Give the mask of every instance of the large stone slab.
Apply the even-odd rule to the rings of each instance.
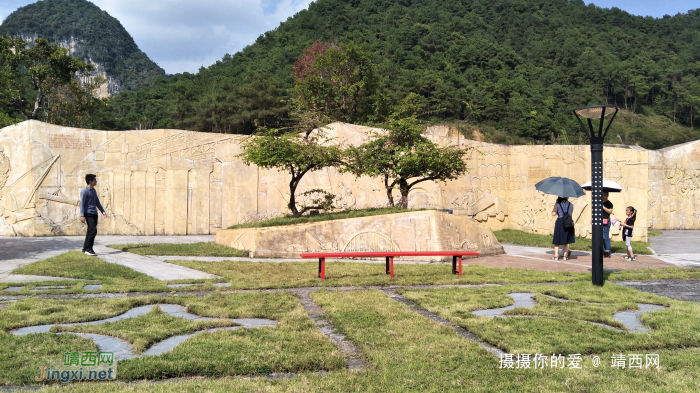
[[[300,253],[311,252],[361,252],[384,251],[445,251],[460,250],[475,251],[485,255],[503,254],[503,248],[498,242],[489,227],[475,222],[465,216],[454,215],[435,210],[401,213],[276,227],[223,230],[216,234],[216,243],[235,248],[249,250],[252,257],[281,257],[298,258]],[[450,257],[416,257],[422,260],[444,260]]]

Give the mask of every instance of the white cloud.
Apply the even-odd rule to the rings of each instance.
[[[98,6],[120,21],[142,50],[169,73],[196,72],[200,66],[208,66],[219,60],[227,53],[233,54],[252,42],[261,34],[276,27],[290,16],[307,7],[312,0],[201,0],[194,2],[187,0],[164,0],[147,2],[142,0],[91,0]]]

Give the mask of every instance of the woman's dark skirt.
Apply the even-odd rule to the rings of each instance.
[[[563,219],[564,218],[560,217],[556,219],[553,238],[552,245],[563,245],[575,243],[575,231],[573,227],[570,231],[565,230],[563,226]]]

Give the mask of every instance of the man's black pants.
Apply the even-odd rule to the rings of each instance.
[[[85,214],[86,223],[88,228],[83,248],[83,252],[88,251],[92,251],[94,243],[94,240],[97,234],[98,216],[97,214]]]

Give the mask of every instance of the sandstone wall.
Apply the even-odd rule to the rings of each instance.
[[[368,252],[397,251],[437,251],[462,250],[478,252],[482,255],[503,254],[503,248],[497,241],[489,227],[475,222],[465,216],[457,216],[438,211],[421,211],[301,224],[270,228],[258,228],[223,230],[216,233],[216,243],[231,247],[251,251],[251,257],[277,257],[298,258],[300,253],[309,252]],[[451,260],[451,257],[429,257],[428,260]],[[405,257],[401,259],[415,259],[426,260],[426,257]]]
[[[212,234],[227,226],[286,214],[288,195],[288,174],[245,165],[238,157],[243,136],[171,130],[103,131],[58,127],[35,120],[0,129],[0,235],[35,236],[84,233],[85,227],[78,221],[77,204],[86,173],[97,173],[100,198],[113,217],[100,221],[100,233],[157,235]],[[588,146],[504,146],[466,140],[449,127],[430,127],[426,135],[441,145],[454,144],[465,148],[473,147],[468,160],[469,174],[448,183],[425,182],[415,188],[409,196],[409,207],[451,209],[455,215],[470,218],[495,230],[509,228],[547,234],[552,233],[554,221],[550,213],[555,198],[538,193],[533,185],[548,176],[567,176],[581,183],[589,180],[590,154]],[[636,147],[605,147],[605,177],[623,185],[625,192],[611,195],[616,218],[624,221],[624,207],[631,205],[639,209],[635,239],[646,239],[648,227],[663,229],[699,229],[700,187],[700,141],[657,151],[649,151]],[[378,179],[360,178],[328,169],[308,174],[298,189],[299,194],[318,187],[336,195],[336,204],[341,210],[386,206],[387,200],[382,183]],[[327,128],[337,143],[359,144],[368,139],[373,129],[335,122]],[[574,201],[577,234],[590,237],[590,199],[588,195]],[[613,239],[621,239],[619,227],[613,227]]]
[[[649,152],[649,181],[647,210],[651,229],[700,229],[700,140],[659,150]]]

